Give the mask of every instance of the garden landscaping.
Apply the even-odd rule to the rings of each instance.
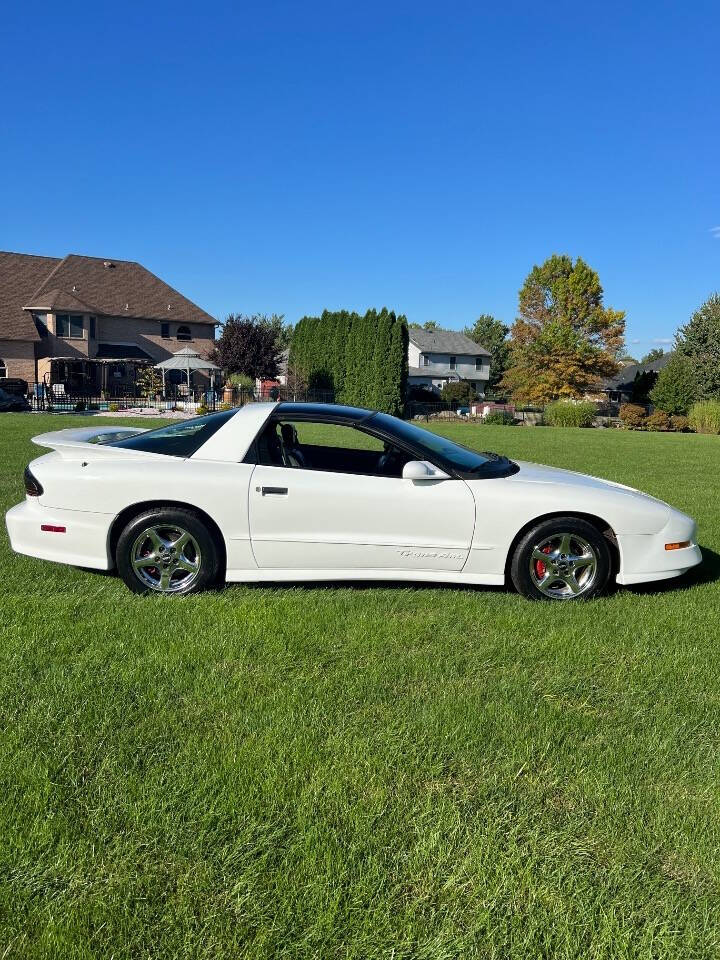
[[[617,591],[602,600],[569,605],[532,604],[503,589],[392,585],[234,586],[186,599],[132,596],[117,578],[12,555],[4,528],[0,533],[0,957],[7,958],[377,958],[444,960],[473,958],[712,957],[720,951],[720,651],[720,519],[717,508],[720,437],[685,433],[544,428],[521,430],[473,423],[433,422],[427,426],[469,446],[578,470],[640,488],[697,517],[705,564],[681,581]],[[23,498],[22,468],[40,454],[29,437],[50,430],[99,422],[90,416],[5,414],[0,418],[2,510]]]

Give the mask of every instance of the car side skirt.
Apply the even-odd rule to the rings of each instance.
[[[226,582],[285,582],[290,581],[305,582],[360,581],[405,581],[447,583],[474,585],[501,586],[505,585],[505,577],[501,574],[464,574],[460,572],[436,570],[405,570],[389,568],[377,569],[272,569],[227,569],[226,574]]]

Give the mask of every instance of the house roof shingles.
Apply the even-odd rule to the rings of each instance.
[[[137,262],[104,259],[70,254],[63,259],[0,252],[0,339],[39,340],[39,335],[29,310],[72,311],[116,317],[126,317],[178,322],[216,324],[215,319]]]
[[[441,353],[447,353],[453,355],[491,356],[490,352],[460,332],[441,330],[430,330],[411,328],[409,332],[409,341],[423,351]]]
[[[621,368],[619,372],[616,376],[605,381],[604,389],[607,391],[621,391],[626,392],[631,388],[637,374],[642,374],[648,372],[659,372],[668,362],[673,355],[673,350],[662,355],[658,358],[652,361],[644,363],[629,364]]]
[[[31,314],[23,309],[28,297],[60,262],[57,258],[46,257],[23,254],[0,252],[0,339],[30,341],[38,341],[40,337]]]

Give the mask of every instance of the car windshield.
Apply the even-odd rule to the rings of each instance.
[[[491,452],[479,452],[454,442],[443,436],[382,413],[377,413],[366,425],[371,428],[376,427],[417,449],[425,451],[427,458],[438,465],[467,477],[498,476],[516,472],[518,467],[505,457]]]
[[[231,417],[237,413],[237,409],[229,410],[175,423],[158,429],[110,441],[106,445],[184,458],[190,457]]]

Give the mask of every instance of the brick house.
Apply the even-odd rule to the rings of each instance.
[[[133,389],[138,368],[164,360],[189,343],[206,359],[214,346],[216,320],[138,263],[74,255],[62,259],[0,252],[0,378],[20,377],[29,383],[62,384],[67,392],[87,395],[128,391]]]

